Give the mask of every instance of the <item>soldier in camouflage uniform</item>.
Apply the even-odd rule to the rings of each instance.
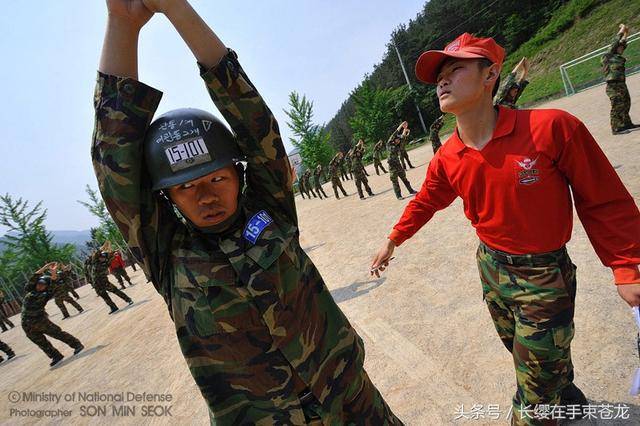
[[[15,357],[15,353],[9,345],[4,342],[0,340],[0,351],[4,352],[7,356],[7,359],[11,359]],[[0,355],[0,362],[4,362],[4,358]]]
[[[51,283],[50,290],[53,294],[55,301],[63,316],[63,320],[69,318],[69,313],[64,303],[66,302],[72,305],[79,313],[83,313],[83,308],[71,297],[69,295],[69,286],[66,281],[68,278],[67,274],[63,271],[58,272],[58,264],[54,262],[49,271],[51,275]]]
[[[340,189],[345,197],[348,195],[344,189],[341,182],[340,177],[340,167],[339,165],[342,159],[342,153],[338,152],[332,159],[329,164],[329,172],[331,180],[332,186],[336,199],[339,199],[338,188]]]
[[[54,297],[51,287],[51,276],[47,275],[42,275],[45,270],[54,265],[49,263],[33,274],[26,288],[26,294],[23,300],[22,311],[21,310],[22,327],[27,337],[41,349],[42,349],[51,360],[50,366],[53,366],[63,359],[63,355],[46,339],[45,335],[61,341],[74,349],[74,354],[79,353],[84,347],[80,341],[70,334],[63,331],[60,327],[49,320],[45,308],[48,301]],[[55,274],[55,270],[51,273]]]
[[[640,126],[632,123],[629,113],[631,105],[630,95],[626,83],[625,66],[626,58],[622,55],[627,45],[628,28],[624,24],[620,24],[620,29],[609,50],[602,58],[603,70],[605,74],[606,86],[606,92],[611,102],[611,111],[610,116],[612,132],[614,135],[628,133],[629,129],[634,129]]]
[[[311,170],[308,169],[304,172],[303,177],[304,187],[309,191],[307,192],[312,194],[314,198],[317,198],[317,196],[310,181],[311,175]]]
[[[346,157],[344,153],[342,151],[338,152],[341,154],[340,160],[338,165],[339,165],[341,179],[347,181],[345,180],[349,180],[348,172],[348,168],[345,163],[347,161],[345,157]]]
[[[225,425],[248,424],[368,424],[373,425],[400,424],[363,370],[364,344],[330,295],[317,269],[300,246],[298,226],[289,161],[274,116],[241,67],[235,52],[228,50],[184,0],[162,3],[145,1],[146,6],[165,13],[197,57],[207,92],[238,137],[236,139],[213,114],[191,109],[172,110],[149,124],[163,94],[137,80],[136,52],[137,34],[150,15],[139,12],[119,19],[112,1],[95,96],[96,121],[92,147],[92,160],[104,202],[135,255],[152,277],[153,284],[167,303],[186,362],[209,407],[212,424]],[[198,143],[187,157],[181,146]],[[129,31],[113,31],[127,24]],[[246,172],[238,159],[247,161]]]
[[[414,168],[409,159],[408,153],[406,149],[407,144],[409,139],[410,131],[406,126],[400,135],[399,154],[401,164],[404,170],[407,170],[407,164],[410,168]]]
[[[439,133],[444,123],[444,118],[446,114],[443,114],[435,120],[431,125],[429,131],[429,140],[432,146],[433,151],[434,155],[442,145],[440,140]]]
[[[384,149],[385,151],[385,146],[383,141],[379,140],[376,144],[373,149],[373,154],[374,166],[376,175],[380,175],[379,170],[380,168],[386,175],[387,171],[383,166],[381,161],[382,159]]]
[[[8,331],[7,324],[10,328],[14,328],[14,324],[8,319],[8,317],[5,312],[3,306],[2,306],[5,301],[5,297],[4,293],[0,288],[0,327],[2,328],[2,332]]]
[[[405,128],[407,122],[405,121],[392,133],[387,142],[387,150],[389,154],[388,159],[388,163],[390,178],[397,199],[401,200],[402,196],[398,180],[399,179],[403,182],[410,194],[416,194],[417,192],[411,187],[410,183],[406,177],[406,173],[401,164],[400,159],[400,149],[401,139],[399,135]]]
[[[108,251],[103,245],[102,249],[94,252],[91,257],[90,265],[92,281],[94,288],[99,297],[101,297],[110,308],[109,314],[115,313],[119,309],[109,296],[108,292],[111,292],[132,306],[133,302],[132,299],[126,294],[112,284],[108,279],[109,267],[113,259],[113,252]]]
[[[75,290],[72,284],[73,282],[77,281],[78,277],[72,268],[71,264],[67,265],[61,264],[63,263],[58,263],[59,267],[58,276],[62,278],[67,288],[67,292],[72,294],[76,300],[80,298],[78,294]]]
[[[314,183],[314,187],[316,192],[317,193],[319,198],[322,199],[323,194],[325,198],[329,198],[328,197],[324,191],[321,184],[321,180],[324,176],[324,172],[322,167],[319,163],[316,167],[313,174]]]
[[[360,140],[352,150],[351,153],[351,170],[355,179],[355,183],[358,193],[360,200],[365,198],[362,190],[362,186],[364,186],[366,191],[369,196],[373,196],[374,194],[368,184],[368,180],[364,172],[364,166],[362,162],[362,158],[364,154],[364,141]]]
[[[502,105],[513,109],[517,108],[516,103],[519,98],[529,83],[526,79],[528,72],[529,66],[527,58],[523,57],[513,70],[508,76],[504,84],[503,84],[494,100],[494,105]]]

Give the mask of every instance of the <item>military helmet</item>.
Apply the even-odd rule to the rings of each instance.
[[[154,191],[185,183],[198,178],[235,163],[241,158],[234,136],[220,120],[210,113],[202,110],[190,108],[171,110],[157,118],[150,126],[146,134],[144,144],[144,156],[147,169],[151,178],[151,184]]]
[[[51,276],[47,275],[43,275],[37,280],[37,284],[44,284],[48,286],[52,285],[51,284]]]

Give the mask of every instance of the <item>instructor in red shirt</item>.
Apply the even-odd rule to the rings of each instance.
[[[596,252],[604,264],[612,269],[619,294],[631,306],[640,305],[640,214],[634,201],[585,125],[567,112],[556,110],[514,110],[493,106],[492,98],[498,83],[505,51],[492,38],[477,38],[465,32],[446,46],[444,50],[423,52],[416,65],[416,75],[423,83],[436,84],[440,110],[456,116],[457,129],[430,161],[425,181],[416,197],[411,201],[371,265],[372,274],[377,275],[386,268],[395,248],[415,234],[436,212],[448,206],[458,197],[463,198],[465,214],[475,228],[480,241],[477,256],[485,300],[501,340],[513,356],[517,379],[517,391],[513,400],[513,425],[555,424],[558,420],[535,418],[536,405],[588,405],[585,396],[573,383],[570,343],[573,337],[576,282],[575,268],[564,246],[571,237],[573,217],[572,195],[578,215]]]

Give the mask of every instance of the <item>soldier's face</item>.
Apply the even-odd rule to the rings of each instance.
[[[37,284],[36,282],[36,291],[38,292],[42,292],[46,290],[47,286],[46,284],[38,282]]]
[[[449,112],[457,115],[483,102],[485,97],[490,96],[496,76],[491,79],[491,71],[494,66],[488,67],[480,66],[478,59],[462,59],[450,58],[445,61],[441,67],[437,77],[437,86],[436,90],[440,106],[441,111],[445,112]]]
[[[239,179],[234,165],[230,165],[202,177],[180,185],[169,188],[168,195],[182,213],[194,224],[198,227],[207,227],[219,224],[235,213],[238,204],[239,186]]]

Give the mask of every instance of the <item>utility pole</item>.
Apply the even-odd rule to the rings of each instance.
[[[397,46],[394,39],[392,37],[392,43],[396,51],[399,61],[402,70],[408,86],[412,90],[412,86],[405,68],[401,55]],[[421,111],[417,103],[414,98],[414,104],[418,113],[419,118],[425,135],[428,133]]]

